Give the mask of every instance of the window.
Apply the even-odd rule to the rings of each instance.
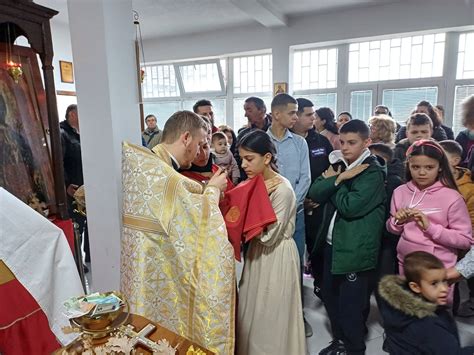
[[[404,123],[408,118],[418,102],[422,100],[426,100],[433,104],[437,103],[438,87],[423,87],[419,88],[388,89],[384,90],[382,99],[383,105],[386,105],[390,110],[394,119],[398,122]]]
[[[193,106],[200,98],[182,100],[184,99],[179,99],[170,101],[146,102],[144,104],[144,111],[145,117],[150,114],[156,115],[158,126],[162,129],[165,123],[171,115],[177,111],[184,110],[193,111]],[[223,98],[210,98],[211,103],[213,104],[214,118],[214,124],[218,126],[226,123],[226,100]]]
[[[444,53],[445,43],[445,33],[433,34],[406,37],[398,37],[390,39],[370,41],[350,44],[349,49],[349,83],[390,80],[435,77],[442,76],[443,72]]]
[[[474,32],[470,33],[464,33],[459,36],[459,44],[458,55],[457,70],[456,79],[474,79]]]
[[[461,86],[456,86],[455,91],[454,107],[453,124],[453,129],[455,136],[461,131],[466,128],[461,124],[461,104],[464,99],[474,94],[474,85],[465,85]]]
[[[154,114],[157,119],[157,124],[160,129],[163,129],[164,125],[170,116],[177,111],[181,110],[181,100],[176,100],[174,101],[147,102],[144,103],[144,113],[145,117],[150,114]]]
[[[243,107],[247,96],[242,98],[237,98],[233,100],[234,124],[234,129],[236,133],[239,129],[248,124],[248,120],[245,116],[245,112]],[[271,112],[271,108],[272,96],[266,97],[260,97],[265,103],[267,109],[267,113]]]
[[[323,89],[330,88],[336,88],[337,84],[337,48],[324,49],[301,50],[293,52],[293,90],[299,90]]]
[[[233,58],[233,72],[234,92],[235,94],[256,93],[271,93],[273,80],[272,75],[272,54],[263,54],[265,55],[246,56]]]
[[[364,91],[352,91],[350,101],[350,111],[353,118],[363,120],[367,122],[372,114],[373,105],[372,104],[372,90],[366,90]]]
[[[327,107],[331,108],[334,112],[336,112],[337,94],[335,93],[322,93],[324,94],[319,94],[299,95],[295,95],[295,98],[305,98],[309,100],[314,104],[314,108],[317,109],[321,107]]]
[[[214,118],[214,123],[217,128],[220,125],[226,124],[226,102],[225,98],[214,98],[216,99],[209,98],[213,106]],[[193,105],[202,98],[196,98],[194,99],[188,99],[184,100],[182,106],[182,110],[186,110],[193,111]]]
[[[224,92],[223,83],[220,67],[220,63],[217,61],[210,61],[212,62],[200,63],[193,63],[179,66],[180,75],[185,93],[208,92]]]
[[[146,98],[171,97],[176,97],[180,95],[179,89],[175,74],[174,65],[154,65],[152,66],[145,66],[145,75],[142,86],[143,88],[143,97]]]

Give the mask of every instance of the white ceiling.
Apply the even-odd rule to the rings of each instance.
[[[163,37],[189,34],[259,23],[263,27],[272,27],[287,26],[289,21],[295,16],[340,10],[360,6],[366,6],[401,0],[254,0],[132,0],[133,7],[139,14],[143,38]],[[35,0],[38,4],[55,9],[61,13],[52,20],[62,23],[68,23],[67,6],[67,0]]]

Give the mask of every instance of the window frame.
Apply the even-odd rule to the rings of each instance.
[[[347,57],[348,65],[347,69],[346,78],[348,84],[371,83],[376,83],[392,81],[403,81],[418,80],[443,78],[445,73],[446,61],[446,53],[448,49],[448,44],[447,46],[449,32],[445,31],[441,31],[433,30],[435,31],[421,32],[409,34],[394,34],[390,36],[377,37],[377,36],[359,40],[348,43],[348,53]],[[441,74],[434,76],[421,76],[418,78],[388,79],[384,80],[375,80],[361,81],[349,82],[350,72],[349,74],[350,68],[349,62],[350,54],[350,45],[365,43],[371,43],[369,42],[388,40],[399,39],[401,43],[405,37],[406,38],[422,37],[428,35],[432,35],[436,37],[437,34],[444,34],[445,36],[444,40],[443,57],[443,64],[441,68]],[[400,57],[402,56],[401,49],[401,44],[400,45]],[[433,48],[432,60],[435,54]],[[410,61],[410,69],[412,64]],[[360,66],[359,68],[356,70],[360,70]],[[412,47],[413,44],[409,45]],[[410,51],[413,49],[411,47]],[[423,63],[421,61],[421,66]],[[390,47],[390,49],[394,47]],[[422,45],[423,47],[423,40]]]
[[[437,102],[439,102],[440,98],[445,97],[446,91],[446,81],[442,78],[426,78],[424,79],[410,79],[392,80],[376,82],[347,84],[344,91],[344,97],[346,101],[346,107],[348,107],[350,112],[351,102],[351,92],[356,91],[365,91],[372,90],[372,108],[375,108],[376,105],[383,104],[383,91],[385,90],[408,89],[426,87],[437,87],[438,91]]]
[[[143,66],[151,66],[168,65],[173,66],[178,87],[180,94],[179,96],[155,97],[151,97],[143,98],[142,104],[154,104],[173,102],[179,102],[180,107],[183,108],[184,102],[190,100],[198,100],[204,98],[208,99],[212,102],[216,100],[225,100],[225,116],[223,120],[225,124],[233,127],[236,122],[234,118],[234,99],[243,99],[251,96],[268,97],[273,97],[273,54],[270,48],[256,51],[243,52],[219,56],[210,59],[194,60],[190,60],[142,63]],[[271,91],[265,92],[240,93],[236,94],[233,89],[234,80],[233,63],[233,59],[260,55],[269,55],[272,63],[271,87]],[[218,69],[219,79],[222,90],[216,91],[185,92],[184,85],[179,67],[183,66],[199,64],[207,64],[209,63],[216,63]],[[221,65],[221,60],[225,60],[226,81],[224,78],[224,69]],[[267,107],[267,113],[271,109]]]
[[[336,94],[336,102],[335,113],[341,111],[339,108],[341,100],[343,96],[340,89],[344,85],[340,85],[343,83],[345,74],[341,70],[341,51],[344,56],[344,50],[345,44],[339,45],[324,45],[311,44],[307,45],[298,45],[290,46],[289,57],[289,91],[293,97],[298,98],[304,96],[324,94]],[[336,67],[336,86],[332,88],[310,89],[301,89],[295,90],[293,89],[294,85],[293,79],[294,71],[294,58],[295,52],[309,51],[314,50],[323,50],[325,49],[336,49],[337,66]]]
[[[223,73],[220,62],[220,58],[214,58],[216,59],[198,60],[194,60],[178,62],[173,63],[175,70],[175,75],[177,79],[181,95],[179,96],[182,98],[199,96],[208,95],[213,96],[222,95],[226,95],[226,90]],[[205,64],[216,64],[218,73],[219,82],[221,89],[219,90],[211,90],[186,92],[180,69],[180,67],[190,66],[195,65],[202,65]]]
[[[336,86],[331,88],[307,89],[300,89],[292,91],[296,94],[307,95],[310,91],[312,95],[317,91],[317,93],[332,93],[336,91],[338,87],[340,74],[339,70],[340,60],[339,55],[340,49],[340,45],[324,46],[319,46],[310,46],[306,47],[298,46],[294,46],[290,47],[289,59],[291,64],[289,70],[289,76],[291,79],[291,87],[295,86],[293,80],[294,72],[294,59],[295,53],[300,52],[316,50],[317,51],[335,49],[336,51],[336,78],[335,82]]]

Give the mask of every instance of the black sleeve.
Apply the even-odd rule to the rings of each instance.
[[[403,126],[402,128],[401,126],[397,133],[395,141],[395,143],[397,143],[401,140],[405,138],[406,138],[406,126]]]
[[[65,163],[65,159],[67,151],[67,136],[66,138],[65,133],[61,128],[60,132],[61,144],[62,152],[63,166],[64,180],[66,188],[69,186],[70,182],[69,183],[70,180],[66,170]]]
[[[461,163],[465,161],[468,151],[467,153],[468,138],[463,132],[459,132],[455,140],[462,146],[463,150],[461,158]]]
[[[406,151],[403,146],[399,145],[397,145],[394,149],[394,154],[393,159],[398,159],[402,162],[405,162],[406,158]]]
[[[452,140],[454,140],[454,134],[453,130],[449,127],[447,126],[443,126],[444,129],[446,133],[447,137],[447,139]]]
[[[473,355],[474,347],[466,347],[462,348],[457,335],[450,331],[444,326],[442,324],[421,322],[418,328],[422,327],[425,329],[418,329],[418,334],[423,334],[422,339],[420,339],[420,345],[426,354],[439,355]]]
[[[326,150],[328,155],[329,157],[329,155],[334,149],[332,145],[329,140],[325,137],[323,138],[325,138]]]
[[[440,127],[435,128],[433,133],[432,138],[439,142],[447,139],[447,135],[446,132],[443,127],[439,126]]]

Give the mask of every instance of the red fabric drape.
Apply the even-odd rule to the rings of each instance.
[[[7,355],[37,355],[50,354],[61,346],[56,339],[49,326],[47,317],[31,294],[27,291],[19,281],[15,279],[4,284],[0,285],[0,353]]]
[[[15,279],[0,285],[0,352],[4,355],[37,355],[50,354],[61,347],[55,336],[50,328],[47,317],[36,301],[22,284]],[[63,230],[72,252],[74,249],[74,235],[72,221],[55,219],[51,221]]]
[[[74,233],[73,224],[71,219],[65,220],[58,219],[54,219],[50,221],[57,226],[62,229],[65,235],[72,252],[73,252],[74,255]]]
[[[270,201],[264,181],[262,176],[259,175],[252,179],[249,179],[241,183],[231,190],[226,192],[224,200],[221,202],[220,207],[223,214],[227,229],[229,240],[234,247],[235,257],[239,262],[241,260],[240,249],[242,242],[248,242],[253,238],[261,234],[267,226],[277,221],[277,219]]]

